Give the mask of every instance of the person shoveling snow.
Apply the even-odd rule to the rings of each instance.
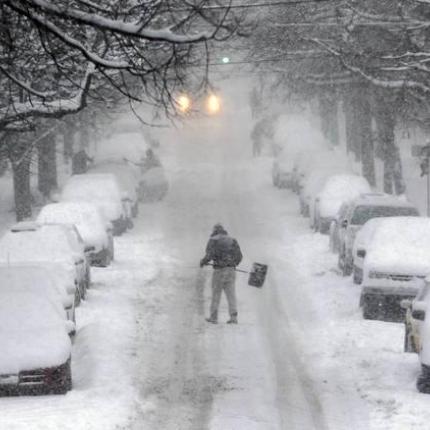
[[[210,317],[205,319],[209,322],[215,324],[218,322],[218,309],[223,289],[228,303],[230,318],[226,323],[233,324],[237,324],[238,320],[237,315],[238,317],[235,289],[236,266],[242,261],[242,254],[238,243],[235,238],[230,237],[222,225],[218,223],[214,227],[210,238],[207,244],[205,256],[200,260],[200,267],[207,265],[212,261],[213,265],[212,288],[212,296],[210,310]]]

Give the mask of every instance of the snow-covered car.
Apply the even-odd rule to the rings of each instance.
[[[0,396],[21,395],[64,394],[72,388],[71,362],[71,346],[70,333],[74,331],[74,323],[65,319],[64,310],[60,304],[44,295],[28,291],[10,291],[1,292],[0,309]]]
[[[414,299],[404,299],[400,304],[402,308],[406,310],[405,319],[405,327],[404,350],[406,352],[410,352],[419,353],[422,348],[422,342],[425,338],[425,334],[423,331],[424,326],[423,324],[428,310],[430,311],[429,304],[430,306],[430,279],[428,276],[425,280],[423,285]]]
[[[52,228],[52,226],[43,225],[32,222],[20,222],[7,231],[0,240],[0,261],[2,264],[17,263],[36,265],[42,265],[49,268],[62,276],[69,294],[73,294],[76,298],[76,304],[79,304],[81,298],[85,297],[86,287],[86,262],[84,257],[81,252],[77,252],[71,244],[70,237],[63,228]]]
[[[366,247],[363,268],[363,277],[360,301],[364,318],[369,319],[377,319],[387,321],[403,321],[406,311],[400,306],[402,299],[411,299],[415,297],[422,286],[426,277],[430,272],[430,218],[410,216],[412,217],[392,217],[381,220],[375,228]]]
[[[63,202],[74,201],[80,201],[93,203],[98,207],[105,220],[112,223],[114,235],[119,235],[126,231],[129,226],[131,221],[127,208],[127,199],[122,197],[120,187],[114,175],[110,174],[92,174],[72,175],[64,186],[59,200]]]
[[[294,163],[293,184],[293,188],[297,193],[303,205],[301,212],[306,216],[312,212],[311,203],[313,206],[313,199],[323,186],[327,178],[333,175],[351,172],[351,167],[348,159],[342,152],[335,150],[323,150],[320,148],[312,151],[303,151],[296,156]]]
[[[310,217],[310,223],[312,228],[314,225],[314,209],[315,201],[316,197],[324,187],[328,179],[335,173],[342,173],[340,172],[334,172],[331,168],[327,168],[325,165],[320,168],[315,170],[307,176],[299,193],[300,213],[306,217]]]
[[[85,244],[92,265],[105,267],[109,265],[114,256],[114,244],[112,234],[112,225],[103,218],[98,209],[94,204],[86,202],[71,201],[48,204],[42,208],[37,218],[37,222],[44,224],[51,223],[71,224],[75,225]]]
[[[293,182],[293,177],[294,163],[289,154],[282,152],[274,159],[272,167],[272,179],[273,185],[279,188],[292,188]]]
[[[349,205],[352,203],[350,202],[343,203],[339,209],[335,217],[330,224],[329,233],[329,246],[330,250],[334,253],[339,253],[340,244],[342,241],[342,234],[345,230],[341,228],[341,221],[345,218],[348,211]]]
[[[137,167],[124,161],[112,161],[95,164],[88,170],[88,173],[104,173],[113,174],[117,180],[121,190],[122,199],[129,202],[132,217],[136,217],[138,213],[138,199],[139,177],[140,175]]]
[[[404,352],[418,353],[421,367],[421,372],[417,380],[417,389],[421,392],[430,394],[430,278],[427,277],[423,286],[420,290],[415,299],[404,299],[401,303],[402,308],[406,309],[405,322]]]
[[[378,225],[380,225],[387,217],[380,217],[371,219],[364,224],[362,228],[358,232],[354,240],[352,256],[353,254],[353,282],[356,284],[361,284],[363,277],[363,269],[364,261],[366,254],[366,250],[369,244]]]
[[[339,247],[338,266],[344,276],[351,275],[353,268],[353,258],[352,251],[355,238],[357,233],[368,220],[373,218],[382,217],[411,216],[419,216],[418,210],[408,201],[395,196],[379,193],[367,193],[353,200],[349,206],[346,215],[340,222],[340,227],[343,231],[339,235],[341,241]]]
[[[364,177],[357,175],[345,174],[329,176],[320,192],[316,195],[315,199],[313,217],[313,225],[315,230],[321,233],[328,233],[330,227],[330,223],[334,220],[342,204],[359,196],[364,193],[371,193],[371,187]]]
[[[54,271],[49,268],[35,265],[35,266],[19,264],[13,264],[9,263],[8,265],[0,264],[0,300],[3,300],[3,294],[10,291],[17,292],[25,292],[29,291],[48,298],[53,301],[61,303],[62,307],[64,308],[67,319],[75,322],[75,299],[74,295],[68,294],[60,273]]]
[[[168,181],[165,174],[163,167],[154,167],[145,172],[142,176],[140,181],[139,194],[139,200],[143,202],[151,202],[158,201],[163,199],[167,193],[168,189]]]

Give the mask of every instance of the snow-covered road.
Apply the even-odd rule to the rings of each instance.
[[[328,253],[328,237],[311,233],[305,220],[299,217],[296,196],[271,186],[269,157],[251,159],[248,124],[224,120],[217,122],[209,119],[163,135],[163,159],[172,186],[164,202],[142,206],[134,230],[117,239],[116,261],[109,269],[94,269],[93,285],[84,304],[77,312],[78,329],[73,352],[74,390],[65,396],[37,398],[0,399],[0,430],[52,430],[56,429],[91,430],[127,429],[138,430],[312,430],[424,429],[430,419],[430,397],[417,394],[413,385],[419,367],[416,356],[402,353],[402,325],[362,320],[358,307],[359,289],[335,273],[335,257]],[[238,274],[239,325],[223,324],[229,315],[223,298],[219,325],[205,323],[210,297],[210,268],[199,269],[198,264],[213,224],[220,221],[239,240],[244,256],[243,269],[249,269],[253,261],[270,264],[265,286],[261,290],[247,286],[247,275]]]

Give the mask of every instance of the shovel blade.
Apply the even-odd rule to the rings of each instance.
[[[268,266],[264,264],[258,263],[253,263],[252,268],[249,274],[248,283],[248,285],[255,287],[260,288],[263,286],[266,276],[268,268]]]

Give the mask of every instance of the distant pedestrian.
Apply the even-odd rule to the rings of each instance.
[[[150,148],[146,150],[146,156],[142,158],[140,162],[138,163],[141,169],[142,174],[146,173],[149,170],[155,167],[161,167],[161,163],[159,158],[155,155],[154,151]]]
[[[72,174],[82,174],[87,172],[88,168],[88,164],[89,162],[93,163],[93,158],[89,157],[84,148],[82,148],[72,156]]]
[[[209,322],[216,324],[218,321],[218,309],[221,297],[222,291],[225,292],[228,303],[230,318],[226,323],[233,324],[238,324],[238,316],[235,289],[235,275],[236,277],[235,267],[242,261],[242,254],[238,243],[235,238],[230,237],[222,225],[218,223],[214,227],[210,238],[206,247],[206,253],[200,262],[200,268],[212,261],[213,265],[212,288],[212,296],[210,308],[210,317],[205,319]]]

